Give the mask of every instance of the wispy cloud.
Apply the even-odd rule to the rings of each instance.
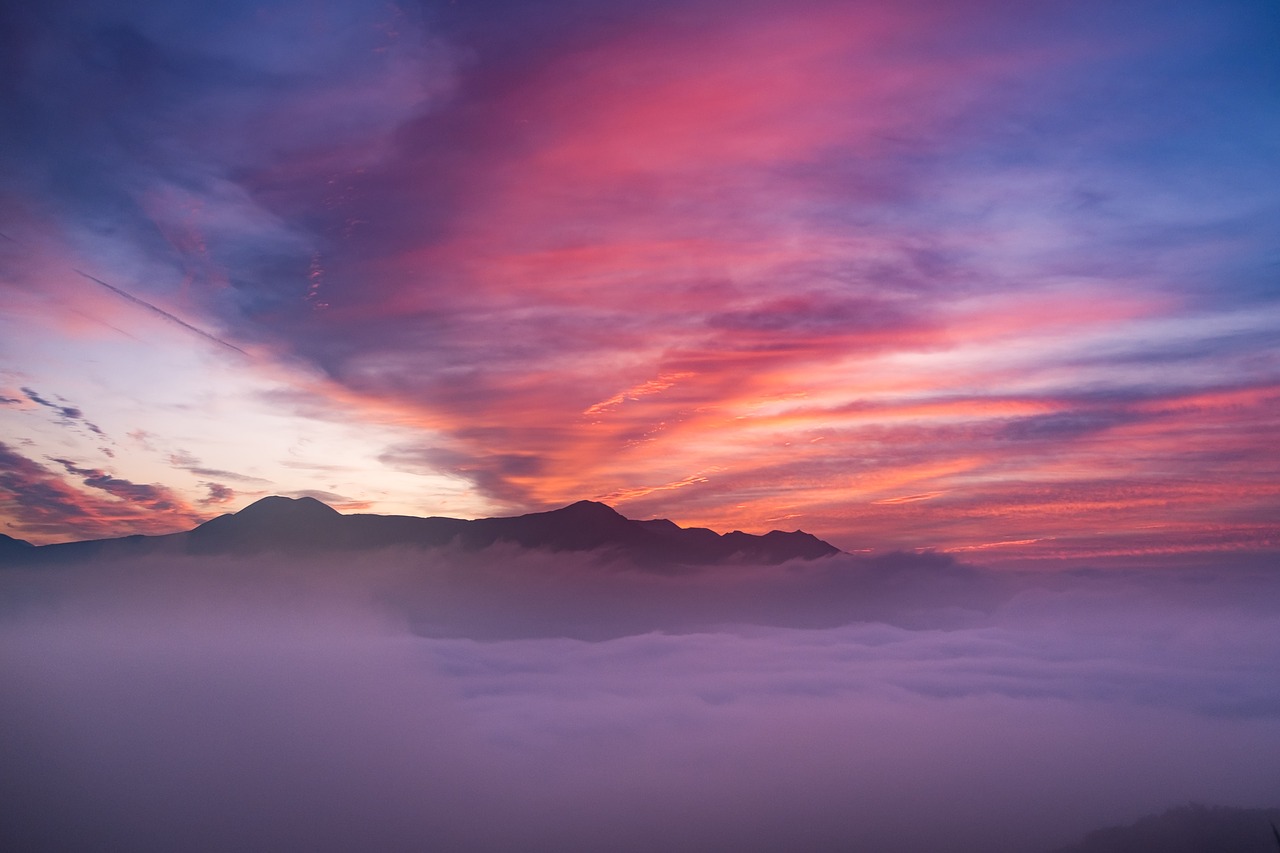
[[[68,473],[82,479],[80,484],[112,496],[104,499],[74,487],[58,474],[0,441],[0,509],[28,539],[39,542],[116,536],[134,532],[161,534],[187,528],[204,517],[163,486],[138,484],[91,469],[81,468],[66,460],[56,460]]]
[[[205,339],[242,355],[248,355],[244,350],[195,326],[143,299],[98,278],[76,270],[77,274],[105,288],[130,302],[143,308],[160,317]]]
[[[208,495],[200,500],[201,505],[207,506],[227,503],[234,499],[237,493],[231,488],[223,484],[212,482],[206,482],[202,484],[208,489]]]
[[[94,434],[102,438],[106,438],[105,433],[95,424],[85,419],[83,412],[78,407],[52,402],[42,397],[31,388],[23,387],[22,392],[30,401],[44,407],[52,409],[58,413],[62,422],[68,424],[78,423]]]
[[[202,477],[220,480],[229,480],[252,485],[265,485],[271,482],[264,478],[220,469],[216,469],[203,466],[200,459],[189,453],[180,451],[169,455],[168,460],[169,464],[178,469],[184,470]]]
[[[87,487],[100,490],[122,500],[154,512],[173,513],[176,517],[186,508],[184,502],[169,489],[159,484],[139,484],[115,476],[100,470],[81,467],[69,460],[60,458],[55,458],[51,460],[62,466],[68,474],[82,478],[81,483]]]
[[[587,496],[616,495],[635,511],[721,527],[757,528],[786,511],[844,547],[959,547],[1036,538],[1078,548],[1114,508],[1108,535],[1149,548],[1155,506],[1166,506],[1178,548],[1221,537],[1265,547],[1260,518],[1276,510],[1276,468],[1261,426],[1274,416],[1276,304],[1274,250],[1272,13],[1253,3],[1180,2],[1156,15],[1143,2],[1004,9],[985,2],[855,3],[543,3],[536,13],[506,2],[383,8],[342,2],[153,9],[80,0],[52,12],[10,11],[14,42],[37,47],[8,53],[5,159],[25,166],[7,173],[4,231],[33,246],[4,292],[30,313],[101,325],[112,301],[252,357],[240,369],[257,376],[321,376],[327,394],[280,395],[280,416],[303,426],[318,415],[417,428],[425,437],[384,448],[383,459],[401,473],[450,477],[491,508],[535,509]],[[204,497],[188,475],[234,483],[235,463],[186,467],[171,487]],[[75,268],[101,301],[87,306],[49,271]],[[1192,497],[1211,485],[1219,499],[1209,514]],[[405,478],[392,490],[403,503],[417,497]],[[1144,495],[1125,511],[1122,490]],[[326,488],[308,479],[281,488]]]

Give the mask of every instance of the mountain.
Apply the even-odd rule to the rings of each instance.
[[[244,554],[264,552],[305,553],[370,550],[395,546],[434,548],[449,546],[477,550],[504,543],[530,549],[557,551],[605,551],[646,564],[709,564],[736,561],[775,564],[794,559],[810,560],[840,553],[835,547],[805,532],[772,531],[761,536],[737,531],[722,535],[705,528],[683,528],[666,519],[643,521],[629,520],[605,504],[586,500],[552,511],[517,516],[466,520],[443,517],[388,516],[365,514],[344,515],[316,499],[273,496],[262,499],[236,513],[220,516],[185,532],[159,536],[138,536],[40,546],[0,544],[0,564],[41,564],[149,554]]]
[[[12,555],[17,558],[30,551],[34,546],[24,540],[14,538],[4,534],[0,534],[0,563],[4,562]]]
[[[1280,808],[1250,809],[1191,804],[1168,810],[1164,814],[1148,816],[1131,825],[1105,828],[1091,832],[1079,844],[1060,849],[1056,853],[1222,853],[1275,853],[1280,847]]]

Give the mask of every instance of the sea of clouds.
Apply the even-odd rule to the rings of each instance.
[[[595,555],[536,554],[496,548],[477,554],[405,551],[323,558],[163,558],[0,572],[0,847],[16,850],[684,850],[1049,851],[1077,841],[1087,831],[1194,801],[1247,808],[1275,807],[1280,796],[1280,578],[1265,565],[1158,566],[1021,572],[984,570],[930,554],[654,572]]]

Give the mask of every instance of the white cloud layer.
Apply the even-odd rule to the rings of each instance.
[[[1272,606],[1280,579],[1242,567],[999,576],[919,557],[659,575],[586,559],[495,551],[476,556],[387,554],[360,565],[289,565],[257,560],[102,566],[0,574],[0,824],[12,849],[251,850],[703,850],[1050,851],[1088,831],[1190,801],[1250,807],[1274,806],[1280,772],[1280,617]]]

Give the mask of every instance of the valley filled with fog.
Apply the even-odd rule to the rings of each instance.
[[[700,850],[1051,851],[1079,841],[1086,832],[1192,802],[1251,809],[1276,807],[1280,792],[1280,577],[1247,562],[997,572],[935,555],[842,556],[776,566],[640,567],[609,555],[537,552],[499,545],[478,552],[393,550],[316,558],[171,556],[0,571],[0,832],[7,850]]]

